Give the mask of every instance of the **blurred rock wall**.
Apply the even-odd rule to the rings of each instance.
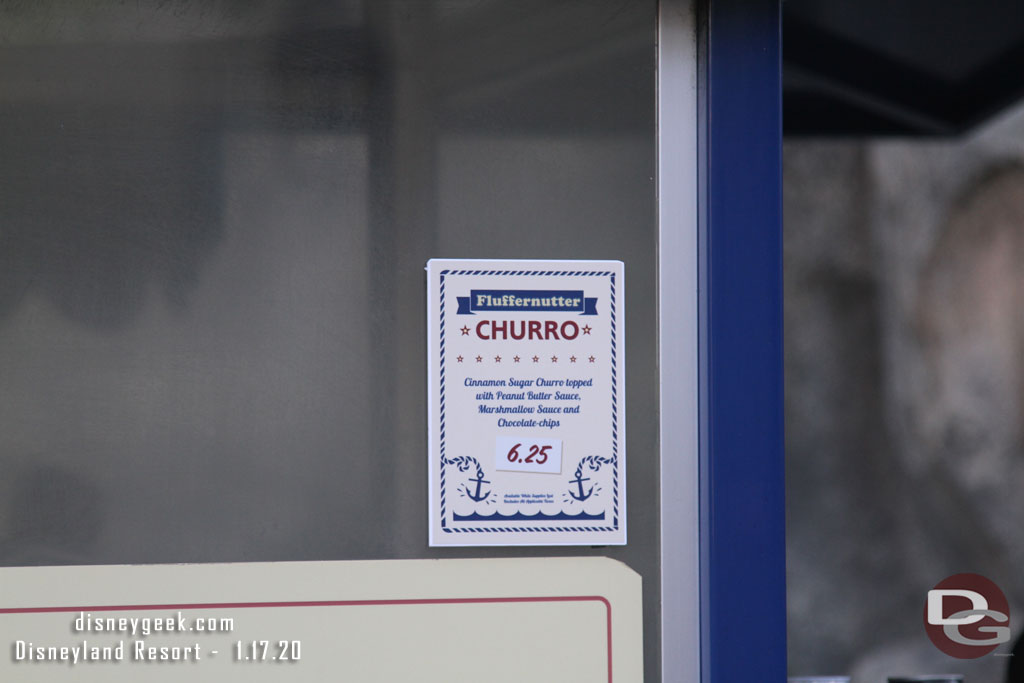
[[[790,674],[847,673],[866,683],[894,675],[960,672],[969,683],[1002,681],[1007,658],[991,655],[975,660],[955,660],[939,652],[924,635],[923,610],[927,590],[952,573],[977,572],[995,581],[1009,598],[1014,639],[1022,633],[1024,591],[1024,291],[1024,111],[1011,114],[964,139],[948,141],[789,142],[784,150],[785,363],[786,394],[788,619]]]

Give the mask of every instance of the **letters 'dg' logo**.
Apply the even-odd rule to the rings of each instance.
[[[938,583],[927,595],[924,617],[926,631],[933,644],[946,654],[955,658],[966,659],[978,658],[992,652],[997,646],[1010,640],[1009,607],[1005,596],[995,583],[978,574],[963,573],[951,576]]]

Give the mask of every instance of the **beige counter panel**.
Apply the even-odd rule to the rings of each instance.
[[[91,681],[396,681],[581,682],[642,680],[641,577],[620,563],[604,558],[447,560],[16,568],[0,569],[0,680],[87,683]]]

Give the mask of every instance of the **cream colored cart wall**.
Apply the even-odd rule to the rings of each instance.
[[[547,683],[643,680],[640,577],[620,563],[602,558],[535,559],[215,564],[22,568],[0,568],[0,679],[19,682],[162,681],[383,681],[412,680],[444,682],[480,680]]]

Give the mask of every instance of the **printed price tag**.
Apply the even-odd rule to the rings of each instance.
[[[557,474],[561,474],[562,443],[560,439],[525,437],[497,436],[496,440],[495,453],[495,466],[496,470]]]

